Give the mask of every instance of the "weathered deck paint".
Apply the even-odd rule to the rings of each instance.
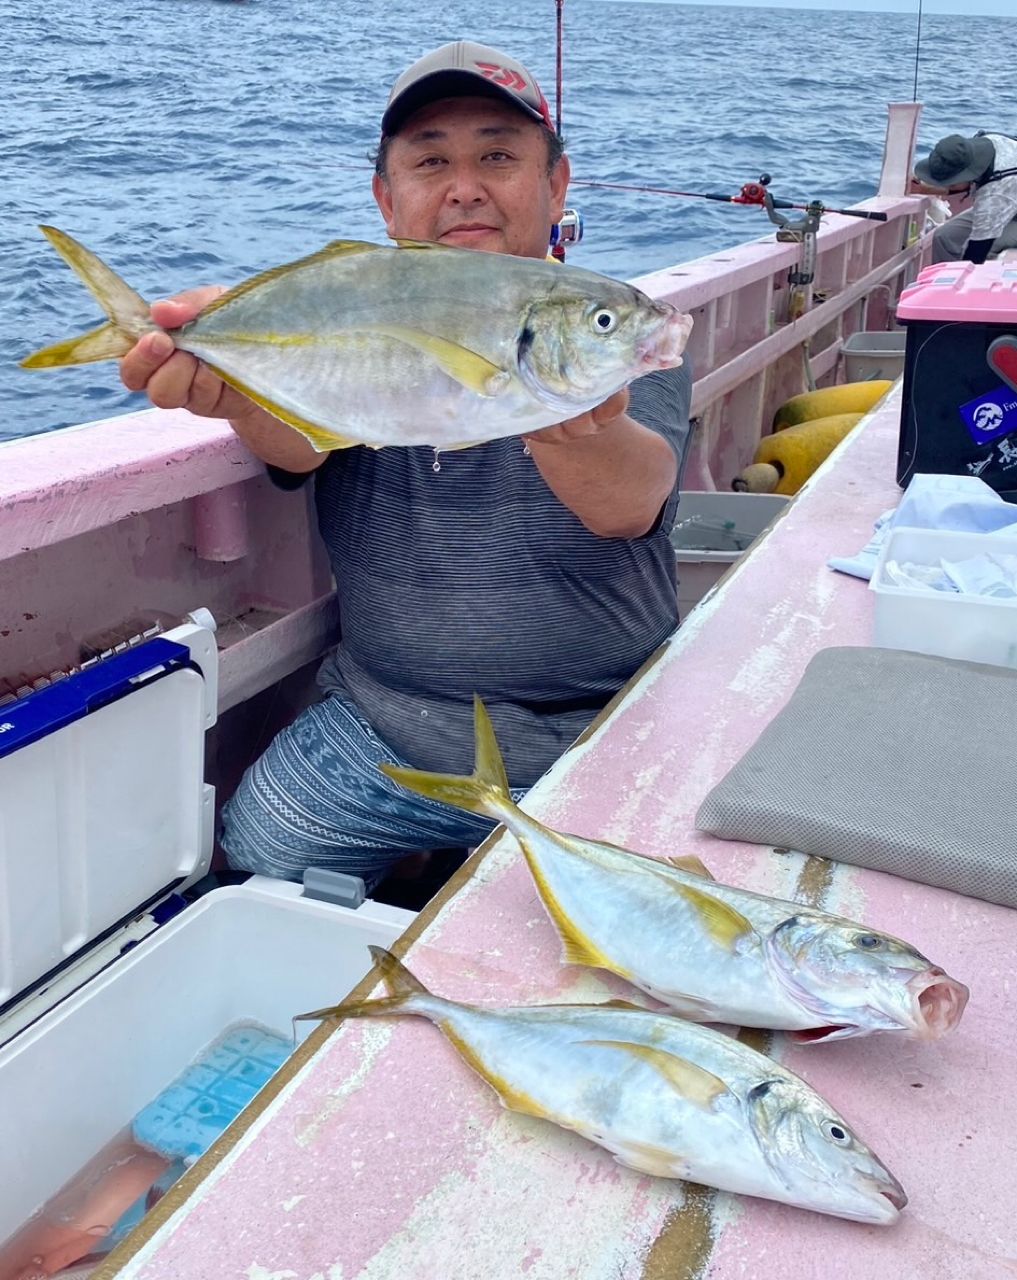
[[[1011,1033],[1017,1011],[1012,979],[1014,912],[884,875],[707,837],[692,829],[696,806],[788,698],[813,652],[828,645],[870,643],[873,600],[864,583],[828,571],[827,555],[854,551],[868,539],[874,518],[900,496],[892,480],[899,390],[835,454],[587,736],[532,791],[525,807],[554,825],[654,852],[697,852],[722,880],[817,902],[908,938],[972,987],[971,1003],[957,1033],[931,1045],[876,1038],[799,1050],[775,1036],[773,1049],[851,1120],[903,1181],[912,1201],[895,1228],[868,1227],[633,1173],[616,1165],[605,1151],[547,1124],[504,1111],[432,1025],[409,1019],[320,1029],[227,1135],[96,1274],[102,1280],[516,1280],[769,1280],[997,1278],[1017,1274],[1013,1221],[1017,1135],[1009,1121],[1017,1064]],[[436,992],[482,1004],[594,998],[626,990],[621,982],[560,963],[559,945],[511,837],[496,835],[413,925],[397,948]]]

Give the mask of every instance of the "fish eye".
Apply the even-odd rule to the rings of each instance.
[[[843,1146],[851,1145],[851,1137],[845,1128],[836,1122],[827,1120],[822,1123],[822,1129],[825,1136],[831,1141],[838,1145]]]
[[[592,320],[596,329],[602,333],[610,333],[616,328],[618,321],[617,316],[611,311],[603,308],[597,310],[593,313]]]
[[[871,934],[861,934],[856,937],[855,944],[862,949],[871,950],[879,949],[883,944],[883,940],[878,936]]]

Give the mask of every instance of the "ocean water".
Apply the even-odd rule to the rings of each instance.
[[[27,372],[16,367],[24,353],[97,323],[96,305],[35,229],[40,222],[57,224],[104,257],[145,297],[162,297],[199,283],[233,283],[252,272],[293,259],[337,237],[383,240],[384,228],[372,201],[367,160],[391,82],[415,57],[446,40],[469,37],[505,48],[530,65],[554,105],[555,0],[397,1],[364,5],[360,0],[132,0],[0,0],[5,72],[0,142],[0,440],[126,412],[148,402],[122,389],[114,362],[62,371]],[[703,6],[630,0],[565,0],[563,124],[576,178],[732,193],[767,170],[776,194],[838,206],[873,195],[878,181],[887,101],[912,99],[916,23],[914,14]],[[586,237],[569,261],[628,278],[769,233],[763,211],[700,201],[576,187],[572,199],[585,216]],[[1004,18],[925,16],[919,64],[919,98],[926,103],[921,136],[926,147],[944,133],[989,128],[1017,131],[1017,110],[998,56],[1012,44],[1013,25]]]

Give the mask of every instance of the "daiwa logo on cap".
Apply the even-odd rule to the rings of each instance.
[[[960,406],[959,411],[974,442],[980,445],[988,444],[1001,437],[1017,431],[1017,398],[1007,386],[1000,387]]]
[[[491,63],[477,61],[475,64],[485,77],[499,85],[517,92],[523,91],[528,87],[525,77],[517,71]]]

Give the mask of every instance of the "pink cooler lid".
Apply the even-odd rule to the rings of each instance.
[[[902,291],[897,311],[898,320],[945,320],[1017,324],[1017,260],[1006,258],[980,264],[961,262],[936,264],[922,270],[913,285]]]

